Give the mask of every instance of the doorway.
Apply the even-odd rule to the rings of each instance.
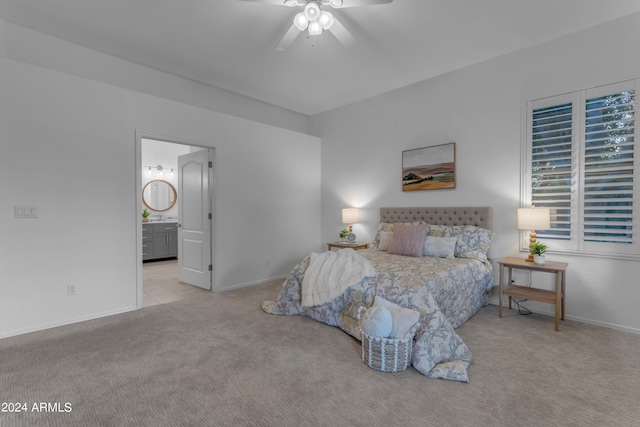
[[[138,134],[136,140],[137,164],[136,191],[138,250],[137,270],[137,308],[183,299],[212,290],[213,274],[213,186],[213,149],[185,141],[145,134]],[[193,172],[197,163],[189,162],[187,168],[180,164],[180,158],[199,159],[200,179],[195,181]],[[145,210],[149,217],[141,219],[140,213]],[[200,231],[196,246],[194,230]],[[188,233],[183,233],[184,225],[188,225]],[[194,272],[200,272],[194,281]],[[195,219],[201,220],[197,227]]]

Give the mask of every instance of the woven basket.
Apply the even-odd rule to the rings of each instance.
[[[362,333],[362,360],[369,366],[374,369],[384,372],[398,372],[406,370],[410,363],[412,358],[413,334],[409,334],[403,338],[396,339],[375,337]]]

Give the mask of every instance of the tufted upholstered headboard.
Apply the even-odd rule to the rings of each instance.
[[[380,221],[393,223],[394,222],[401,222],[424,221],[425,223],[437,225],[472,225],[482,227],[486,229],[492,230],[493,220],[491,207],[384,207],[380,209]]]

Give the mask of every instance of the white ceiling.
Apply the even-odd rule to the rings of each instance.
[[[0,19],[125,59],[308,115],[319,113],[475,63],[630,14],[640,11],[640,0],[395,0],[389,4],[335,10],[334,14],[360,42],[355,48],[346,49],[328,32],[314,38],[315,46],[302,34],[285,53],[274,49],[299,9],[237,0],[0,0]]]

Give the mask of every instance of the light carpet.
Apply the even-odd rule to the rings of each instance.
[[[640,336],[571,321],[561,322],[561,330],[555,333],[553,318],[539,315],[522,316],[513,310],[499,320],[496,306],[488,306],[457,330],[473,354],[469,384],[427,378],[411,368],[398,374],[377,372],[360,360],[360,343],[339,330],[303,317],[280,317],[261,312],[261,301],[277,297],[279,282],[150,307],[128,313],[0,340],[0,401],[27,404],[28,412],[0,412],[0,426],[618,426],[634,426],[640,424]],[[34,412],[32,404],[48,403],[53,412]]]

